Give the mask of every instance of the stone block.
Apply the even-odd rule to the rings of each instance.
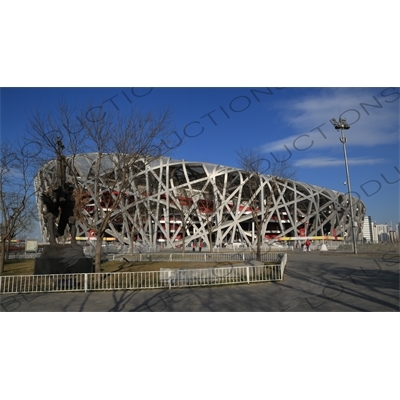
[[[81,273],[93,273],[93,262],[92,258],[85,257],[82,247],[76,244],[66,245],[54,245],[52,244],[45,247],[40,257],[35,259],[34,270],[34,275],[43,274],[58,274]]]

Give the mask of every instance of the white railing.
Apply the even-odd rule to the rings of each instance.
[[[215,252],[211,253],[207,252],[193,252],[189,250],[184,253],[175,252],[175,253],[162,252],[122,253],[103,253],[108,259],[121,261],[125,260],[134,261],[145,261],[149,260],[156,261],[184,261],[188,262],[193,261],[201,262],[216,261],[239,261],[256,260],[256,252],[251,251],[225,252]],[[274,251],[261,252],[261,261],[278,261],[278,254],[285,253],[285,249],[281,251],[274,249]],[[42,253],[23,252],[19,253],[9,253],[9,259],[30,259],[40,257]],[[84,248],[84,252],[86,256],[94,256],[94,252],[89,251],[89,248]]]
[[[33,259],[38,257],[42,254],[41,253],[31,252],[12,252],[14,253],[9,253],[8,258],[9,259]]]
[[[285,267],[287,260],[287,254],[284,254],[279,264],[270,265],[218,267],[199,269],[166,270],[156,271],[99,273],[74,274],[33,275],[7,276],[0,276],[0,294],[13,293],[82,291],[130,290],[137,289],[152,289],[234,284],[258,282],[278,281],[283,279]]]
[[[120,261],[153,261],[188,262],[214,262],[237,261],[248,261],[256,259],[256,252],[219,253],[186,252],[186,253],[156,253],[114,254],[110,259]],[[261,261],[273,262],[280,261],[279,254],[285,254],[285,252],[269,252],[261,253]]]

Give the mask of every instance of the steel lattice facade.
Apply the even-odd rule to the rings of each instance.
[[[257,239],[254,218],[259,218],[262,223],[262,236],[266,243],[277,240],[298,240],[306,237],[338,239],[350,239],[352,234],[348,194],[292,180],[274,178],[268,175],[258,175],[252,178],[258,180],[254,190],[249,191],[250,173],[234,168],[208,163],[187,161],[161,157],[147,164],[142,163],[142,170],[131,179],[129,190],[123,189],[126,193],[126,199],[120,205],[106,232],[107,236],[125,244],[133,246],[137,243],[149,246],[162,245],[169,248],[181,247],[183,239],[186,245],[203,242],[207,246],[222,246],[227,243],[241,243],[249,246],[254,245]],[[97,162],[96,153],[74,156],[74,165],[81,185],[94,194],[93,169]],[[56,170],[56,161],[51,161],[40,170],[36,178],[36,189],[38,193],[45,191],[50,185]],[[109,197],[109,178],[116,167],[111,156],[102,160],[102,173],[99,185],[102,189],[99,196]],[[358,199],[353,197],[355,233],[361,235],[366,206]],[[40,195],[37,199],[43,239],[46,240],[47,232],[42,212]],[[91,232],[84,222],[78,222],[78,237],[88,238]],[[98,214],[93,208],[94,202],[89,201],[86,210],[88,218],[95,218]]]

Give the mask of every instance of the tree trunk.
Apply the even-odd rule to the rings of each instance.
[[[182,255],[186,254],[185,253],[185,249],[186,233],[186,227],[182,225],[184,224],[183,222],[183,218],[182,220],[181,228],[182,230],[182,245],[181,249],[182,251]]]
[[[101,271],[101,264],[102,246],[103,238],[101,237],[97,237],[95,251],[95,273],[100,273]]]
[[[1,275],[4,271],[5,259],[5,242],[3,239],[0,244],[1,245],[0,254],[0,273]]]
[[[213,253],[212,235],[212,229],[213,228],[209,229],[209,252],[212,253]]]
[[[135,233],[133,228],[132,230],[128,236],[129,246],[128,250],[129,254],[133,254],[134,250],[134,246],[135,244],[134,239],[134,235]],[[125,244],[121,244],[122,246]]]
[[[261,261],[261,252],[262,238],[261,227],[257,227],[259,228],[257,238],[257,242],[256,257],[257,261]]]
[[[6,243],[6,248],[5,252],[4,259],[8,260],[9,259],[10,245],[10,240],[8,240],[6,241],[7,245]]]

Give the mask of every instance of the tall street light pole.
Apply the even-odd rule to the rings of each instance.
[[[350,178],[349,173],[347,156],[346,147],[346,143],[347,139],[343,134],[343,130],[348,130],[350,127],[347,122],[345,118],[339,118],[339,122],[334,118],[331,120],[336,130],[341,130],[341,136],[339,139],[343,145],[344,159],[345,163],[346,175],[348,189],[350,209],[351,223],[351,228],[353,244],[354,254],[357,254],[357,249],[356,236],[354,230],[355,226],[354,225],[354,216],[352,200],[351,189]]]

